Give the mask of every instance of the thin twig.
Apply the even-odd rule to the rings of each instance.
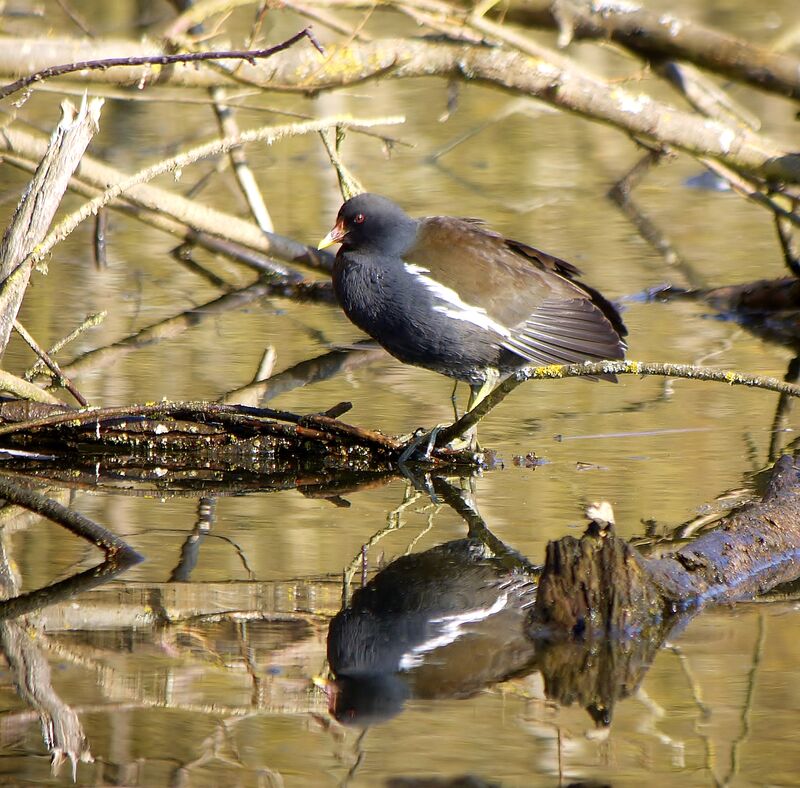
[[[354,32],[351,26],[344,23],[335,15],[327,12],[315,6],[294,2],[291,0],[284,0],[283,7],[287,8],[294,11],[298,14],[327,27],[343,35],[352,36],[357,40],[362,41],[368,41],[372,40],[370,36],[362,32]]]
[[[357,195],[365,192],[366,190],[341,159],[339,153],[339,149],[345,134],[340,126],[334,128],[328,128],[319,133],[331,163],[336,171],[342,196],[345,201]]]
[[[57,353],[70,342],[77,338],[87,330],[97,326],[104,321],[107,315],[107,311],[101,311],[101,312],[88,315],[84,321],[76,328],[67,335],[55,343],[46,353],[51,357]],[[24,376],[26,380],[30,380],[42,370],[43,362],[38,360],[26,372]]]
[[[253,50],[223,50],[219,51],[112,58],[74,62],[47,67],[0,88],[0,100],[37,82],[70,73],[89,70],[106,70],[113,67],[133,67],[143,65],[165,66],[180,63],[189,63],[213,60],[233,59],[244,60],[254,65],[256,60],[270,57],[289,48],[303,38],[307,38],[321,54],[325,54],[323,49],[309,28],[305,28],[283,42],[270,48]]]
[[[56,0],[59,6],[65,14],[81,31],[85,35],[91,38],[95,37],[85,20],[64,0]]]
[[[72,382],[71,380],[64,375],[59,366],[38,344],[35,340],[18,320],[15,320],[13,325],[15,330],[18,334],[48,368],[56,376],[58,383],[68,390],[80,405],[86,407],[89,403]]]
[[[256,222],[264,232],[274,232],[274,225],[254,175],[249,165],[245,151],[241,146],[230,148],[229,156],[234,172],[235,178]],[[236,136],[241,134],[232,110],[225,100],[225,89],[221,87],[215,87],[210,89],[214,109],[221,132],[226,136]]]
[[[192,255],[193,244],[187,242],[181,244],[170,251],[170,256],[182,264],[188,270],[202,277],[203,279],[214,287],[221,290],[226,293],[234,292],[237,289],[235,285],[228,282],[224,279],[195,261]]]

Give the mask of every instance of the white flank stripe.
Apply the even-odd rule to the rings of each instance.
[[[484,329],[490,330],[504,337],[508,337],[512,335],[505,326],[496,322],[489,316],[484,308],[473,306],[463,301],[456,291],[438,282],[425,274],[430,273],[429,269],[410,263],[405,263],[404,266],[407,271],[418,279],[437,300],[444,303],[434,306],[434,310],[454,319],[465,321]]]

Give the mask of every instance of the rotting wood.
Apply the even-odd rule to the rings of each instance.
[[[327,466],[351,470],[376,470],[394,467],[413,438],[396,438],[348,424],[324,414],[300,415],[286,411],[206,402],[165,402],[154,404],[58,411],[31,420],[0,425],[0,445],[11,448],[41,451],[56,455],[122,453],[142,458],[176,455],[214,458],[218,460],[251,458],[255,461],[279,462],[288,458],[323,458]],[[427,460],[434,465],[441,463],[475,465],[480,458],[470,452],[445,448],[433,450]]]
[[[477,424],[519,384],[532,379],[590,376],[603,373],[669,376],[755,387],[800,397],[800,387],[784,381],[711,368],[672,364],[654,364],[628,360],[524,368],[510,376],[474,408],[452,424],[421,437],[416,434],[398,439],[347,424],[325,414],[305,416],[288,412],[229,404],[201,402],[168,402],[112,408],[87,409],[48,416],[31,421],[0,425],[0,445],[38,451],[68,450],[119,451],[195,454],[202,456],[210,452],[279,456],[296,451],[302,456],[323,456],[348,468],[365,468],[372,462],[394,464],[405,461],[481,465],[483,456],[447,446]],[[416,450],[408,457],[403,453],[413,445]]]
[[[742,505],[720,520],[718,526],[675,551],[654,559],[647,558],[614,534],[612,524],[595,520],[581,539],[568,536],[548,545],[546,562],[540,577],[537,597],[527,630],[537,643],[536,667],[542,672],[547,696],[564,705],[579,702],[599,726],[609,726],[616,702],[635,692],[665,640],[707,604],[749,599],[800,576],[800,475],[794,459],[785,455],[775,463],[763,500]]]
[[[640,637],[663,625],[672,615],[711,603],[746,599],[800,576],[800,474],[793,458],[785,454],[775,464],[763,500],[743,505],[721,519],[717,527],[674,552],[649,560],[613,534],[613,526],[606,527],[593,523],[582,538],[567,537],[549,544],[531,625],[544,628],[547,637]]]

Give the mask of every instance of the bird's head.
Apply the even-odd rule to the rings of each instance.
[[[417,221],[406,214],[400,206],[385,197],[370,193],[362,193],[348,200],[342,205],[333,228],[319,243],[318,248],[323,249],[335,243],[341,243],[346,250],[367,250],[386,254],[400,253],[410,246],[416,235]]]

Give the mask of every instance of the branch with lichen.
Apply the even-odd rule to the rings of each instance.
[[[522,368],[508,377],[477,405],[452,424],[438,431],[435,440],[436,446],[443,446],[462,435],[480,422],[513,391],[524,382],[532,380],[557,379],[577,377],[595,377],[599,375],[630,375],[667,377],[716,382],[752,387],[800,398],[800,386],[774,378],[693,365],[622,360],[616,361],[609,360],[565,365],[548,365]]]

